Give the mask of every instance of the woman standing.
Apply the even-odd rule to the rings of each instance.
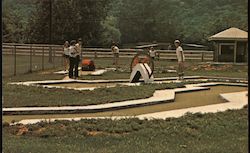
[[[68,41],[65,41],[63,48],[63,53],[64,67],[64,71],[68,70],[69,66],[69,46],[70,46]]]

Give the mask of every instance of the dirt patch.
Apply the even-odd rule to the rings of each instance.
[[[117,136],[126,135],[130,133],[128,132],[114,133],[107,132],[101,131],[88,131],[87,134],[88,136],[92,136],[105,135],[110,135]]]
[[[39,130],[34,131],[34,134],[39,135],[45,131],[47,129],[44,127],[42,128],[37,129]]]
[[[20,128],[19,126],[18,132],[15,134],[18,136],[23,135],[29,131],[27,127],[23,126],[21,126]]]
[[[106,134],[107,134],[107,133],[100,131],[88,131],[87,134],[89,136],[95,136],[103,134],[101,135]]]
[[[41,71],[43,72],[39,72],[39,74],[52,74],[52,72],[50,71]]]

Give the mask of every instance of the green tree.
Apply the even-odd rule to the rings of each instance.
[[[110,43],[113,41],[117,42],[121,42],[120,41],[121,34],[118,28],[117,27],[117,18],[116,18],[112,16],[108,16],[105,21],[103,21],[101,25],[102,25],[102,27],[103,31],[101,33],[100,38],[101,36],[100,40],[100,44],[101,44],[107,47],[110,47]]]
[[[101,26],[102,21],[106,19],[107,13],[107,9],[108,11],[107,4],[110,2],[106,0],[83,0],[85,1],[79,0],[52,0],[52,39],[53,43],[62,43],[66,40],[76,39],[80,37],[82,38],[85,44],[94,45],[98,45],[99,40],[99,36],[101,32],[102,27]],[[33,14],[30,20],[30,27],[31,39],[30,40],[34,43],[49,43],[49,17],[50,13],[49,8],[49,0],[42,1],[36,1],[36,9]]]
[[[33,6],[33,2],[27,3],[23,3],[26,1],[8,0],[4,0],[3,3],[3,10],[2,14],[3,20],[3,42],[16,42],[23,43],[27,41],[27,30],[28,20],[30,13],[34,7]],[[26,0],[27,2],[30,0]]]

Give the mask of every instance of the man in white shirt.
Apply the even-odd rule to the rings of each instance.
[[[180,42],[179,40],[175,40],[174,43],[176,48],[176,52],[178,63],[178,69],[177,73],[178,71],[178,76],[180,80],[182,80],[184,76],[184,64],[185,58],[182,47],[180,46]]]
[[[77,51],[77,55],[81,56],[79,55],[81,55],[82,41],[80,37],[75,45],[75,47]]]
[[[76,79],[78,79],[78,67],[80,59],[80,54],[78,50],[77,51],[76,42],[77,41],[73,40],[70,43],[69,51],[70,61],[69,76],[69,78]]]

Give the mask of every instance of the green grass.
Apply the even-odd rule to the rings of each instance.
[[[57,153],[76,153],[80,152],[93,153],[115,153],[119,152],[144,153],[144,152],[185,153],[244,153],[248,151],[248,111],[246,107],[240,110],[230,110],[225,112],[204,114],[188,114],[180,118],[175,119],[171,118],[164,120],[142,120],[134,119],[112,120],[107,119],[103,120],[92,120],[70,121],[60,121],[49,123],[42,122],[34,125],[27,125],[3,126],[3,152],[8,153],[25,153],[29,152],[44,153],[50,152]]]
[[[10,82],[27,81],[36,80],[40,80],[63,79],[64,75],[53,74],[53,72],[62,68],[63,67],[58,67],[55,69],[52,68],[45,71],[38,71],[33,73],[29,73],[15,76],[3,76],[3,106],[6,107],[33,106],[51,106],[74,105],[81,105],[98,104],[117,101],[133,99],[146,98],[152,96],[155,89],[159,88],[158,85],[146,85],[138,87],[120,87],[104,89],[97,89],[93,91],[79,91],[64,89],[45,89],[45,88],[11,85],[7,84]],[[186,62],[186,75],[200,75],[207,76],[205,75],[215,76],[236,77],[247,78],[247,66],[227,66],[229,67],[218,66],[213,70],[206,70],[206,66],[203,64],[192,62]],[[106,73],[101,76],[82,76],[81,79],[129,79],[130,75],[130,69],[129,67],[130,63],[129,59],[120,58],[119,64],[120,62],[120,67],[118,71],[111,71]],[[163,60],[155,61],[155,70],[154,77],[164,77],[175,76],[175,73],[166,73],[166,69],[176,69],[176,62],[174,62]],[[108,67],[112,67],[112,59],[105,58],[103,59],[94,59],[98,69]],[[159,89],[167,88],[171,86],[171,88],[177,87],[176,85],[170,85],[164,85]]]
[[[189,61],[185,63],[186,66],[185,71],[185,75],[192,76],[211,76],[226,77],[247,78],[248,76],[248,66],[240,65],[213,65],[209,67],[206,67],[207,63],[193,62]],[[101,76],[81,76],[81,79],[128,79],[130,76],[130,65],[131,59],[127,59],[121,58],[119,64],[119,68],[117,72],[110,72],[106,73]],[[157,61],[157,59],[154,63],[155,66],[154,77],[167,77],[176,76],[176,73],[170,73],[166,72],[167,69],[172,70],[178,69],[177,68],[177,63],[173,61],[165,60],[161,60]],[[96,59],[95,62],[98,68],[114,67],[111,63],[110,59]]]
[[[247,108],[239,110],[229,111],[221,113],[201,115],[201,114],[187,115],[177,119],[155,120],[150,121],[144,120],[132,119],[115,121],[109,120],[83,120],[78,122],[60,121],[51,124],[41,123],[35,125],[19,126],[3,126],[3,153],[21,153],[34,152],[38,153],[49,152],[71,153],[84,152],[88,153],[137,152],[158,152],[171,153],[175,152],[182,153],[190,152],[195,153],[205,152],[224,153],[245,153],[248,149],[248,133]],[[45,71],[41,71],[14,76],[3,75],[3,107],[28,106],[64,105],[93,104],[121,100],[141,98],[151,96],[156,89],[171,88],[178,86],[173,84],[153,85],[146,85],[139,87],[122,87],[103,89],[99,89],[92,91],[80,91],[57,89],[47,89],[32,87],[12,85],[8,85],[9,82],[39,80],[61,79],[65,76],[51,73],[56,70],[62,69],[62,67],[56,67],[56,69],[51,69],[54,67],[47,67]],[[188,62],[187,64],[186,75],[203,75],[247,78],[247,66],[234,66],[221,69],[215,69],[197,68],[200,63]],[[102,76],[82,76],[81,79],[128,79],[130,74],[129,66],[130,64],[130,59],[120,59],[120,71],[106,73]],[[163,77],[174,76],[177,74],[164,72],[166,68],[171,69],[175,68],[176,62],[161,60],[155,62],[155,77]],[[97,68],[112,67],[112,59],[95,59]],[[18,135],[18,130],[27,128],[28,132]],[[3,68],[3,73],[10,70],[4,63]],[[27,59],[22,61],[27,62]],[[3,62],[10,62],[11,60]]]
[[[205,71],[206,67],[201,67],[206,63],[195,62],[191,61],[187,61],[186,66],[185,75],[201,75],[218,76],[222,76],[247,78],[248,66],[237,66],[237,65],[226,67],[222,70],[218,69],[206,70]],[[124,79],[124,78],[128,79],[130,75],[130,65],[132,58],[119,58],[119,68],[118,72],[111,72],[102,76],[82,76],[81,79]],[[161,77],[176,76],[176,73],[166,73],[166,69],[176,69],[177,65],[177,61],[161,60],[157,60],[154,62],[155,68],[154,77]],[[28,73],[30,68],[30,60],[29,56],[22,56],[18,55],[16,65],[17,75],[24,74]],[[3,76],[10,76],[14,74],[14,59],[13,55],[3,55]],[[97,69],[108,68],[116,67],[112,63],[112,58],[96,58],[98,59],[93,59],[95,63]],[[56,57],[54,63],[48,63],[48,57],[44,57],[44,66],[45,70],[54,68],[58,69],[63,69],[62,57]],[[32,71],[37,71],[42,70],[42,56],[32,56]],[[195,70],[193,69],[199,65],[199,69]],[[213,66],[217,68],[224,66]]]
[[[30,69],[30,56],[18,55],[17,54],[16,61],[16,73],[17,75],[29,73]],[[3,55],[2,68],[3,76],[7,77],[15,75],[14,74],[14,56],[12,55]],[[63,64],[62,57],[55,57],[53,62],[51,63],[47,62],[49,61],[49,58],[48,57],[44,57],[44,70],[49,69],[60,67],[62,67]],[[42,70],[42,57],[40,56],[32,56],[32,71],[37,71]]]
[[[183,84],[161,84],[155,85],[151,84],[139,86],[125,86],[109,88],[104,88],[96,89],[92,91],[81,91],[64,89],[60,89],[50,88],[52,89],[38,87],[34,87],[18,85],[12,85],[4,83],[3,85],[4,89],[4,100],[3,107],[10,107],[33,106],[61,106],[72,105],[70,106],[79,105],[83,105],[100,104],[113,102],[118,101],[146,98],[151,97],[156,89],[164,89],[169,88],[183,87]]]

